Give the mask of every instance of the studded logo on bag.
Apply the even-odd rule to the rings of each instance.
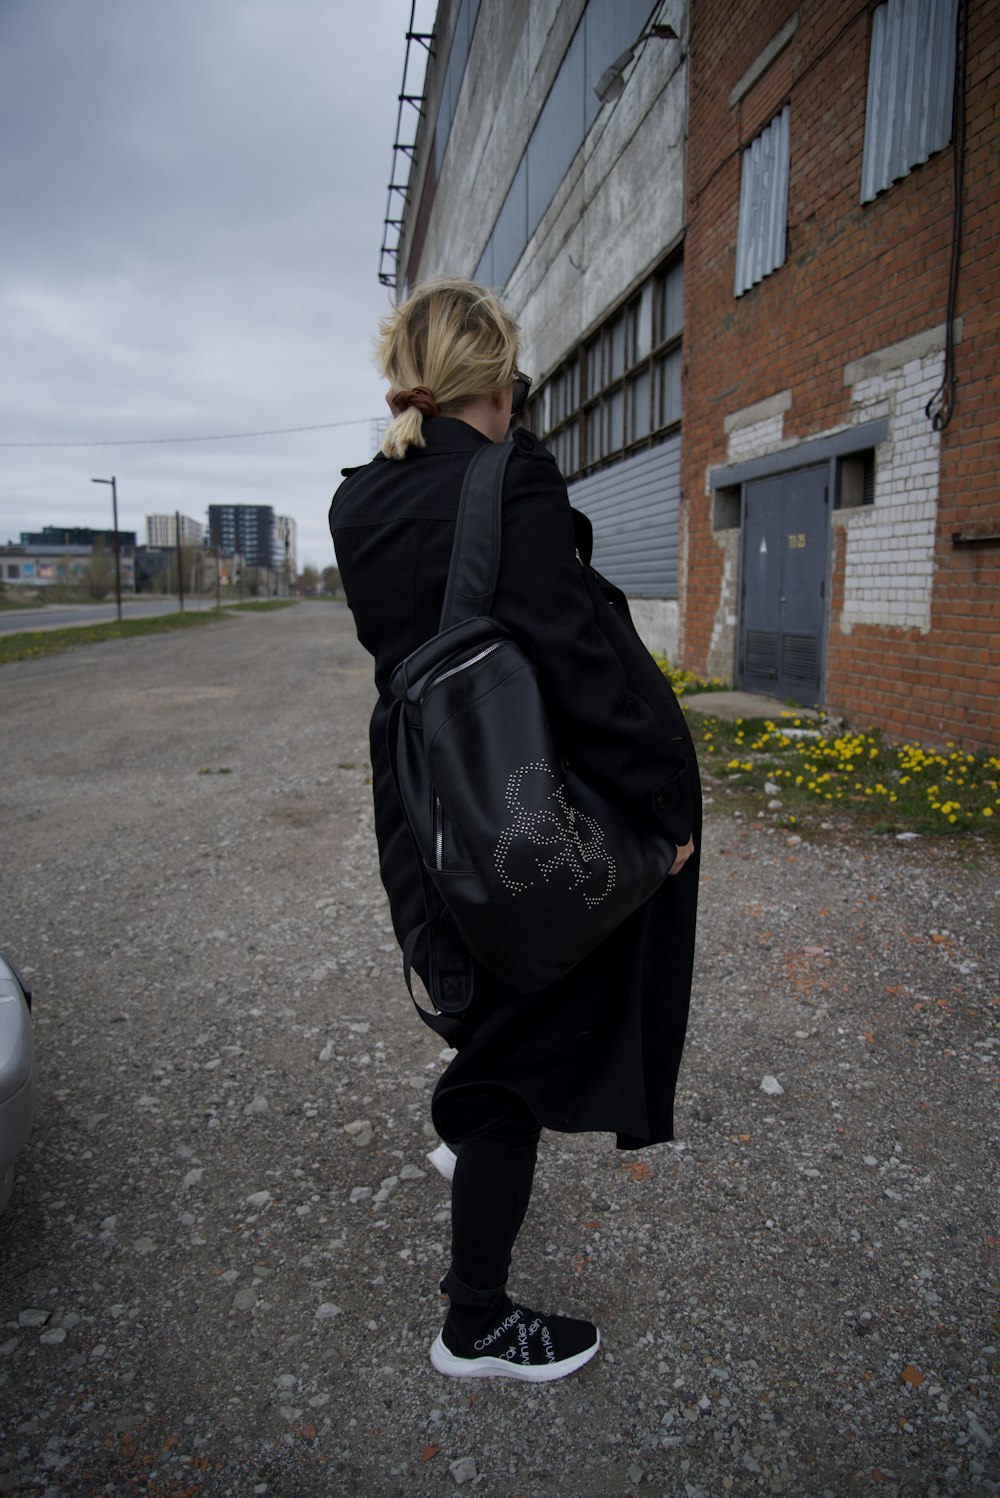
[[[564,783],[544,760],[523,765],[509,776],[504,799],[513,819],[499,839],[494,856],[500,879],[508,891],[517,896],[552,880],[568,881],[569,887],[579,890],[587,907],[599,906],[612,893],[617,877],[616,863],[608,848],[600,825],[595,818],[575,810],[569,801]]]

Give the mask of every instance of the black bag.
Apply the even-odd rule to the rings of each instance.
[[[428,920],[403,943],[407,983],[411,962],[421,972],[436,1008],[448,1015],[461,1012],[473,994],[470,955],[502,983],[529,994],[554,982],[589,954],[656,890],[674,861],[676,846],[655,827],[641,828],[573,771],[564,747],[555,745],[535,668],[501,623],[489,616],[499,567],[503,481],[511,446],[505,442],[478,449],[465,475],[439,633],[405,657],[390,678],[396,701],[389,719],[389,754],[402,804],[423,865]],[[449,1029],[420,1010],[441,1034]]]

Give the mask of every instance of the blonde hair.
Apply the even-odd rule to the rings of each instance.
[[[469,401],[513,383],[518,357],[518,327],[491,292],[471,281],[441,277],[422,286],[381,320],[376,352],[378,368],[396,392],[422,387],[429,391],[442,415],[460,408]],[[413,404],[392,420],[380,448],[388,458],[401,459],[410,447],[425,447],[422,412]]]

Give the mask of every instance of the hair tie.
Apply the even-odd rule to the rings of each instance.
[[[433,418],[439,414],[439,407],[431,391],[425,387],[418,386],[410,390],[396,393],[392,399],[392,406],[401,413],[409,407],[414,407],[426,418]]]

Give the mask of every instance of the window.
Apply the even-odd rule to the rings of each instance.
[[[548,443],[567,479],[591,473],[662,440],[679,426],[681,415],[681,344],[683,324],[683,262],[677,259],[654,274],[534,392],[524,421]]]
[[[435,174],[439,175],[450,136],[452,124],[462,87],[472,38],[479,10],[479,0],[461,0],[451,42],[434,133],[434,152]]]
[[[713,507],[712,528],[714,532],[738,529],[740,525],[741,486],[738,484],[718,487],[713,493]]]
[[[506,199],[478,263],[474,279],[492,287],[505,285],[552,201],[601,108],[592,86],[609,62],[618,56],[644,29],[652,11],[650,0],[588,0],[545,102],[539,114],[508,196],[517,199],[513,206]],[[439,119],[437,130],[436,161],[439,174],[452,118],[448,114],[446,130]],[[478,3],[472,7],[471,26],[475,24]],[[464,69],[468,49],[461,54]],[[443,119],[446,101],[443,95],[441,109]]]
[[[874,504],[875,489],[875,449],[866,449],[840,458],[837,464],[835,495],[835,509],[852,509]]]
[[[862,175],[861,202],[867,202],[949,143],[951,136],[955,63],[956,17],[958,0],[888,0],[873,11]]]
[[[787,212],[790,146],[790,110],[788,105],[771,121],[743,153],[735,284],[735,296],[740,296],[785,262],[787,248]]]

